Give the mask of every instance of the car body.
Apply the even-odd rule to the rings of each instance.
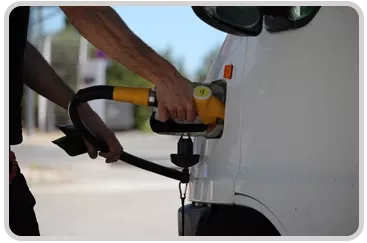
[[[347,6],[324,6],[319,8],[308,23],[298,28],[272,32],[263,27],[261,33],[253,35],[239,31],[226,37],[204,83],[209,83],[215,80],[224,79],[226,83],[226,104],[225,119],[222,136],[217,139],[194,138],[194,152],[201,155],[200,162],[191,169],[188,196],[190,203],[185,205],[185,235],[238,235],[339,236],[351,236],[359,229],[359,212],[359,14],[354,8]],[[233,65],[232,78],[224,78],[225,65]],[[178,228],[182,230],[180,212],[180,207]]]

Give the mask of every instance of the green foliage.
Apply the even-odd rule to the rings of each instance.
[[[215,46],[212,50],[210,50],[206,56],[205,56],[201,66],[196,72],[194,80],[197,82],[203,81],[205,80],[207,75],[210,70],[211,66],[213,63],[220,49],[220,47],[219,46]]]
[[[53,35],[52,40],[52,66],[61,77],[68,85],[74,89],[76,88],[77,80],[77,65],[79,56],[79,52],[80,36],[73,26],[67,25],[64,29]]]
[[[172,46],[168,46],[163,50],[158,53],[162,56],[162,57],[168,61],[173,64],[180,74],[187,78],[188,78],[186,71],[184,67],[185,60],[182,58],[180,58],[174,57],[173,53],[173,49]]]
[[[71,25],[71,24],[68,18],[65,16],[64,19],[64,26],[67,27]]]

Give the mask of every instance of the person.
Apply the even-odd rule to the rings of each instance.
[[[9,36],[9,75],[10,91],[9,132],[10,138],[9,145],[9,167],[9,226],[11,231],[18,236],[39,236],[40,232],[34,208],[36,201],[30,190],[18,164],[16,156],[11,147],[21,144],[23,140],[22,129],[22,107],[23,85],[26,85],[33,90],[66,110],[74,94],[73,90],[67,86],[33,45],[27,40],[30,6],[19,6],[12,10],[9,17],[10,23]],[[159,116],[160,121],[165,121],[170,118],[175,119],[193,121],[196,115],[192,94],[191,82],[182,76],[173,65],[156,53],[138,37],[133,33],[114,10],[110,7],[76,7],[64,6],[60,7],[74,27],[92,44],[123,65],[143,78],[155,84],[157,92]],[[101,137],[109,147],[109,153],[99,153],[108,162],[113,162],[118,160],[123,149],[112,130],[110,130],[88,104],[83,104],[78,111],[83,121],[91,130],[95,134]],[[85,140],[89,155],[93,160],[98,156],[98,151]]]

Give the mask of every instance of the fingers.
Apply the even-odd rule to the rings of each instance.
[[[96,159],[97,157],[97,151],[90,143],[85,140],[84,141],[84,142],[87,148],[87,152],[90,158],[92,159]]]
[[[106,163],[111,163],[115,162],[119,160],[122,152],[122,148],[120,148],[120,149],[114,146],[115,147],[110,146],[110,151],[108,152],[100,152],[99,155],[100,156],[104,157],[106,159]]]
[[[194,99],[192,93],[192,86],[191,82],[187,80],[182,78],[178,78],[178,79],[164,85],[157,87],[158,106],[159,120],[162,122],[166,122],[170,118],[174,120],[185,121],[194,121],[196,117],[196,112]]]
[[[114,146],[115,147],[110,146],[110,151],[108,152],[100,152],[99,155],[100,156],[105,158],[106,159],[106,163],[110,163],[118,161],[120,157],[123,150],[122,149],[122,148],[119,149]]]
[[[108,152],[100,152],[99,155],[105,158],[106,158],[106,163],[110,163],[115,162],[119,160],[123,149],[119,142],[115,136],[113,136],[105,142],[108,144],[109,150]]]
[[[181,121],[185,121],[186,119],[186,113],[184,107],[180,106],[178,106],[177,111],[177,119]]]
[[[168,111],[165,106],[164,104],[160,103],[158,106],[159,115],[159,119],[161,122],[165,122],[169,119],[169,115]]]
[[[186,117],[187,121],[190,121],[191,122],[195,120],[196,116],[196,110],[193,102],[189,103],[186,107]]]
[[[112,163],[118,161],[120,156],[120,153],[110,152],[107,153],[101,152],[98,154],[102,157],[106,158],[105,162],[108,163]]]
[[[167,121],[170,117],[172,119],[176,119],[180,121],[186,121],[184,120],[190,121],[194,121],[196,117],[196,112],[193,103],[190,103],[185,106],[183,105],[171,106],[166,106],[162,104],[159,105],[159,119],[162,123],[163,122]]]
[[[177,119],[177,113],[175,109],[176,108],[169,108],[168,111],[169,109],[169,114],[171,119]]]
[[[120,147],[117,140],[108,143],[109,148],[109,152],[100,152],[99,155],[105,158],[106,158],[106,163],[109,163],[118,161],[123,150],[121,146]],[[86,145],[88,154],[91,159],[96,159],[98,154],[96,149],[90,143],[86,141],[84,141]]]

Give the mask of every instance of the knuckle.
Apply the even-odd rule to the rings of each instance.
[[[186,110],[194,110],[194,108],[193,104],[190,103],[185,106]]]
[[[172,105],[168,105],[170,106],[167,106],[167,111],[168,109],[171,113],[172,112],[176,111],[176,106]]]
[[[177,111],[182,112],[186,111],[185,110],[185,107],[184,107],[180,105],[177,107]]]
[[[119,150],[118,152],[117,150],[114,155],[114,158],[119,158],[120,154]]]

